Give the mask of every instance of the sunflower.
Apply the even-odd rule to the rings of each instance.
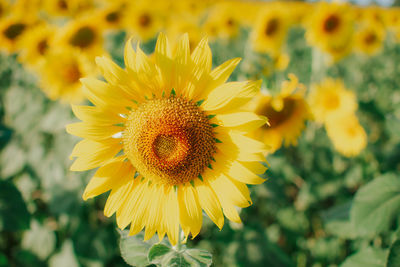
[[[298,79],[295,75],[291,74],[289,76],[290,80],[282,83],[281,91],[277,96],[265,95],[259,94],[255,102],[255,113],[264,116],[268,118],[269,124],[257,129],[254,133],[254,137],[259,140],[260,140],[269,146],[269,152],[272,153],[281,147],[283,140],[285,145],[296,145],[298,136],[300,135],[305,125],[305,121],[310,117],[309,109],[307,103],[304,98],[305,89],[304,85],[298,83]]]
[[[78,49],[88,55],[94,57],[100,54],[104,54],[105,52],[103,45],[103,36],[102,27],[101,23],[98,23],[96,19],[94,14],[90,14],[90,15],[79,18],[70,22],[61,29],[59,34],[55,38],[55,45],[63,47],[69,46]]]
[[[121,29],[125,20],[125,18],[126,12],[124,12],[124,8],[126,8],[126,4],[118,2],[111,4],[97,11],[97,16],[96,16],[99,23],[102,24],[102,28],[107,29]]]
[[[75,103],[80,103],[84,98],[79,80],[81,78],[90,75],[95,75],[96,73],[94,66],[88,58],[78,50],[70,47],[60,47],[56,48],[52,48],[45,54],[44,59],[35,69],[39,75],[41,88],[51,100],[59,99],[66,102]]]
[[[288,20],[289,18],[285,10],[282,6],[276,4],[270,7],[270,5],[259,13],[259,18],[256,23],[251,34],[251,38],[254,50],[261,53],[267,53],[274,57],[278,56],[281,52],[281,50],[285,42],[289,26]]]
[[[357,118],[354,114],[348,114],[344,113],[338,116],[335,116],[328,120],[325,126],[328,134],[336,150],[340,153],[348,157],[355,156],[359,154],[366,146],[367,142],[367,136],[363,128],[360,124]]]
[[[128,15],[126,17],[125,26],[129,34],[139,36],[140,40],[145,42],[155,37],[156,33],[160,31],[163,27],[165,18],[162,6],[166,4],[161,1],[155,0],[156,3],[149,1],[143,1],[132,3],[129,7]]]
[[[206,33],[212,38],[219,38],[228,39],[235,38],[239,33],[240,25],[240,21],[234,8],[230,5],[226,3],[221,3],[223,4],[215,5],[214,7],[209,13],[206,21],[203,26]]]
[[[77,144],[70,155],[77,158],[71,167],[72,171],[83,171],[99,167],[86,188],[82,198],[87,199],[111,190],[104,211],[106,217],[116,213],[117,224],[122,230],[130,224],[130,235],[136,234],[145,227],[145,241],[157,232],[160,240],[167,234],[172,245],[177,243],[180,225],[186,237],[191,233],[194,238],[202,227],[202,209],[220,229],[224,223],[224,216],[235,222],[241,222],[236,207],[247,207],[252,203],[246,184],[258,184],[265,181],[256,174],[263,174],[266,168],[262,163],[266,145],[245,136],[247,132],[263,125],[266,119],[241,109],[259,90],[260,82],[225,82],[239,62],[237,58],[228,61],[211,71],[211,52],[206,39],[202,40],[191,55],[188,36],[184,34],[173,54],[170,49],[168,41],[164,34],[160,34],[157,41],[153,63],[138,46],[134,51],[129,40],[125,46],[125,70],[120,68],[107,57],[96,58],[106,82],[88,78],[82,80],[85,94],[94,106],[72,106],[75,115],[84,122],[67,125],[67,132],[85,138]]]
[[[335,80],[331,78],[325,78],[322,82],[318,84],[314,84],[310,93],[308,96],[308,102],[314,117],[316,121],[321,122],[326,122],[329,118],[338,114],[344,114],[353,113],[357,109],[357,105],[356,98],[353,92],[346,89],[342,81],[340,80]]]
[[[43,9],[48,13],[53,16],[76,16],[76,15],[88,10],[94,6],[93,0],[43,0]]]
[[[309,44],[319,47],[322,50],[332,55],[335,61],[337,61],[351,52],[351,47],[354,28],[353,22],[354,24],[353,12],[349,5],[334,3],[329,4],[321,1],[315,9],[307,24],[306,38]]]
[[[0,21],[0,49],[4,49],[5,51],[12,52],[16,52],[19,48],[19,41],[23,35],[32,24],[32,20],[19,16],[11,16],[5,18]]]
[[[22,62],[30,66],[35,64],[42,59],[49,49],[51,43],[55,32],[55,28],[48,24],[39,24],[28,31],[21,39],[21,51],[18,58]]]
[[[380,51],[382,47],[384,40],[385,40],[386,32],[382,25],[372,21],[366,21],[360,25],[361,28],[356,32],[355,39],[355,45],[356,49],[364,53],[369,55],[373,55]]]

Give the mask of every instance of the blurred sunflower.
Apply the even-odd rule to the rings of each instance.
[[[3,18],[0,22],[0,49],[4,49],[6,51],[11,53],[16,52],[19,48],[19,41],[23,35],[27,30],[33,23],[31,19],[21,16],[11,16]]]
[[[129,16],[126,16],[125,26],[127,30],[129,35],[135,35],[139,36],[140,40],[145,42],[151,39],[163,28],[164,24],[163,5],[167,4],[159,0],[149,1],[148,0],[139,2],[131,3],[128,8],[129,10],[128,12]]]
[[[269,146],[269,152],[272,153],[281,147],[283,140],[285,145],[296,145],[298,136],[300,135],[305,125],[305,121],[310,117],[309,108],[304,98],[305,89],[304,85],[298,83],[298,78],[292,74],[289,77],[290,81],[286,81],[282,83],[281,92],[276,96],[265,95],[259,94],[255,101],[255,113],[264,116],[268,118],[269,124],[260,128],[255,131],[253,136],[257,139],[263,142]]]
[[[235,38],[239,33],[240,25],[240,21],[238,17],[235,9],[230,5],[226,3],[215,5],[213,9],[209,13],[207,18],[203,26],[206,33],[212,38],[219,38],[228,39]]]
[[[127,4],[120,1],[116,1],[116,2],[107,6],[97,11],[97,20],[102,24],[102,28],[105,29],[120,29],[125,26],[124,25],[125,18],[126,12],[123,10],[126,8]]]
[[[7,14],[8,16],[8,10],[9,12],[10,5],[8,0],[0,0],[0,19],[6,16]]]
[[[65,102],[76,103],[80,103],[84,98],[79,80],[83,77],[95,75],[96,71],[93,65],[85,55],[76,49],[68,47],[60,47],[56,48],[51,48],[45,55],[43,60],[36,69],[40,77],[41,88],[51,100],[59,99]]]
[[[385,40],[386,32],[382,25],[371,21],[362,23],[361,28],[356,32],[355,37],[355,47],[357,50],[369,55],[373,55],[380,51],[382,47],[384,40]]]
[[[280,54],[286,38],[289,26],[287,13],[283,7],[277,4],[276,5],[263,9],[259,14],[259,18],[256,23],[251,34],[251,38],[254,50],[261,53],[267,53],[274,57]]]
[[[42,59],[49,49],[51,43],[55,33],[55,28],[48,24],[43,23],[36,26],[29,30],[21,39],[21,51],[18,58],[22,63],[26,64],[31,67],[32,66]]]
[[[307,24],[306,40],[312,45],[318,47],[322,50],[332,55],[334,60],[336,61],[342,58],[351,52],[351,47],[354,28],[354,19],[352,10],[348,4],[329,3],[321,2],[315,9]]]
[[[202,38],[205,35],[201,33],[199,28],[198,23],[195,19],[185,18],[178,18],[180,19],[175,18],[175,19],[169,21],[166,30],[166,34],[171,42],[173,47],[178,43],[180,36],[184,33],[189,33],[189,44],[191,51],[195,48]]]
[[[167,234],[172,245],[176,244],[179,237],[179,224],[187,238],[190,232],[194,238],[199,232],[202,224],[202,209],[220,229],[224,223],[224,216],[235,222],[241,222],[235,206],[246,207],[252,203],[246,184],[258,184],[265,181],[256,174],[262,174],[267,168],[259,162],[266,160],[262,154],[266,151],[265,145],[243,135],[249,131],[264,124],[266,119],[249,112],[238,111],[259,91],[260,82],[225,82],[240,60],[233,58],[211,71],[212,55],[206,39],[202,40],[192,54],[190,54],[188,36],[184,34],[173,54],[165,34],[160,34],[155,48],[154,61],[150,60],[138,46],[134,52],[130,41],[126,43],[125,54],[126,70],[120,68],[106,57],[97,58],[97,63],[107,82],[87,78],[82,80],[85,95],[95,106],[73,106],[73,111],[83,122],[67,125],[67,132],[85,138],[73,148],[71,157],[77,157],[70,169],[74,171],[83,171],[100,167],[88,184],[82,198],[87,199],[111,190],[104,211],[107,217],[116,212],[117,225],[122,229],[131,224],[130,235],[136,234],[145,227],[145,241],[157,232],[160,240]]]
[[[94,3],[93,0],[43,0],[42,2],[43,8],[46,12],[53,16],[75,16],[88,10],[94,7]]]
[[[308,102],[314,117],[316,121],[321,122],[325,122],[329,120],[332,116],[339,114],[346,114],[353,113],[357,109],[357,105],[356,98],[353,92],[347,90],[341,80],[335,80],[331,78],[325,78],[321,83],[313,85],[310,92],[308,96]]]
[[[91,57],[95,57],[97,55],[106,53],[103,46],[103,35],[102,24],[95,20],[95,15],[91,14],[91,15],[78,18],[80,19],[72,20],[66,25],[65,25],[55,37],[55,46],[68,47],[66,46],[72,47],[78,49],[82,52]]]
[[[348,157],[355,156],[359,154],[367,145],[367,136],[363,128],[360,124],[357,118],[354,114],[348,114],[344,113],[337,116],[335,116],[327,122],[325,126],[328,134],[336,150],[340,153]]]

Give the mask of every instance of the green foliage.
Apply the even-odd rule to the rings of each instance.
[[[364,249],[363,249],[346,259],[346,261],[340,266],[343,267],[381,267],[385,265],[385,261],[387,256],[387,251],[385,250],[380,249],[376,248],[368,247]]]
[[[389,253],[386,264],[386,267],[393,267],[400,266],[400,241],[398,238],[391,246],[389,250]]]
[[[375,235],[384,231],[388,231],[393,220],[400,210],[400,178],[394,174],[388,173],[381,177],[378,177],[366,185],[359,189],[353,201],[353,206],[351,210],[351,219],[357,227],[357,232]]]

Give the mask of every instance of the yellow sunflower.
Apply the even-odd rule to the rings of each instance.
[[[35,64],[42,59],[49,49],[51,43],[55,33],[55,28],[48,24],[42,24],[38,25],[31,29],[22,37],[20,42],[21,46],[21,51],[18,58],[21,62],[30,66]]]
[[[206,33],[212,38],[219,38],[228,39],[235,38],[239,33],[240,25],[240,21],[235,10],[232,6],[227,3],[223,3],[214,6],[212,10],[208,14],[208,16],[203,26]]]
[[[93,0],[43,0],[42,3],[43,9],[48,13],[53,16],[76,16],[76,15],[88,10],[94,6]]]
[[[127,5],[128,4],[121,3],[117,1],[118,2],[108,5],[108,6],[97,11],[97,15],[96,18],[98,22],[98,23],[102,24],[103,29],[121,29],[124,25],[125,18],[126,12],[124,11]]]
[[[298,79],[294,74],[289,75],[290,81],[286,81],[282,83],[281,91],[277,96],[265,95],[259,94],[255,102],[255,113],[264,116],[268,118],[269,124],[257,129],[254,133],[254,137],[259,140],[260,140],[269,146],[269,152],[272,153],[281,147],[283,140],[285,145],[296,145],[298,136],[300,135],[305,125],[305,121],[310,117],[309,109],[307,103],[304,98],[305,89],[304,85],[298,83]]]
[[[327,121],[325,125],[327,133],[331,140],[336,150],[340,153],[348,157],[355,156],[359,154],[367,145],[367,136],[363,128],[360,124],[357,118],[354,114],[348,114],[344,113],[340,115],[332,117],[331,119]]]
[[[55,45],[64,47],[69,46],[78,49],[85,54],[94,58],[97,55],[106,53],[103,46],[103,31],[102,26],[95,18],[95,14],[90,14],[90,15],[82,17],[76,20],[72,20],[66,25],[61,29],[59,34],[55,36]]]
[[[353,113],[357,109],[357,105],[356,98],[353,92],[346,89],[345,86],[341,80],[337,80],[330,78],[325,78],[322,82],[318,84],[314,84],[311,91],[308,96],[308,102],[314,117],[316,121],[321,122],[326,122],[329,118],[338,114],[344,114]]]
[[[225,82],[239,62],[237,58],[228,61],[211,71],[212,54],[205,38],[190,55],[188,35],[183,35],[174,53],[172,53],[166,36],[160,33],[155,49],[154,62],[147,57],[138,45],[134,51],[129,40],[125,46],[125,69],[121,69],[107,57],[98,57],[96,61],[107,83],[94,79],[82,79],[85,94],[94,106],[73,106],[74,114],[83,121],[66,126],[68,132],[83,138],[73,149],[71,157],[77,157],[70,169],[74,171],[83,171],[99,167],[86,188],[82,198],[87,199],[111,190],[104,211],[106,217],[116,213],[117,224],[122,230],[130,224],[130,235],[136,234],[145,227],[145,241],[157,232],[160,240],[167,234],[172,245],[176,244],[179,237],[179,225],[187,237],[190,233],[194,238],[202,227],[202,209],[220,229],[224,223],[224,216],[235,222],[241,222],[236,207],[247,207],[252,203],[246,184],[258,184],[265,181],[256,174],[263,174],[266,168],[262,163],[266,145],[243,135],[265,123],[265,119],[250,112],[239,111],[259,90],[260,82]]]
[[[126,17],[125,26],[127,30],[129,35],[137,35],[141,40],[145,42],[155,37],[158,32],[163,29],[165,18],[165,12],[162,7],[165,3],[158,0],[153,1],[143,1],[132,3],[129,7],[128,15]]]
[[[55,100],[59,99],[65,102],[76,103],[80,103],[84,98],[79,80],[83,77],[94,75],[96,74],[95,68],[90,60],[78,50],[70,47],[58,47],[50,49],[45,55],[43,60],[36,69],[39,75],[41,88],[51,100]]]
[[[259,18],[255,25],[251,34],[251,38],[254,50],[261,53],[267,53],[274,57],[278,56],[280,54],[285,42],[289,26],[288,22],[289,18],[287,13],[281,5],[276,4],[274,5],[268,5],[268,7],[263,9],[259,14]]]
[[[0,22],[0,48],[10,53],[15,52],[19,49],[19,41],[23,35],[32,24],[31,20],[21,16],[11,16],[3,18]]]
[[[355,37],[355,46],[357,50],[369,55],[373,55],[379,52],[382,47],[386,35],[386,31],[381,24],[371,21],[366,21],[360,25],[360,29],[356,32]]]
[[[10,7],[9,1],[7,0],[0,0],[0,19],[4,17],[8,14]]]
[[[338,60],[350,53],[354,28],[354,15],[350,6],[346,4],[330,3],[321,2],[315,9],[307,24],[306,38],[309,43],[332,55],[334,60]]]

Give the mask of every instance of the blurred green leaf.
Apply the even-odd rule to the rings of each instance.
[[[386,264],[386,267],[396,267],[400,266],[400,239],[397,239],[391,246],[389,250],[389,253]]]
[[[352,255],[345,260],[340,266],[341,267],[380,267],[384,266],[387,255],[387,251],[382,249],[368,247]]]
[[[0,267],[5,267],[9,266],[8,263],[7,257],[5,255],[0,252]]]
[[[400,211],[400,178],[393,174],[389,173],[379,177],[378,177],[360,189],[355,196],[351,210],[350,217],[352,221],[361,234],[376,234],[388,230],[395,216]]]
[[[40,225],[37,221],[33,220],[30,225],[30,229],[24,233],[22,241],[22,247],[27,250],[33,252],[39,259],[44,260],[52,253],[55,248],[56,242],[56,237],[54,232],[44,226]]]
[[[65,240],[63,244],[60,252],[52,256],[49,260],[49,267],[79,267],[79,264],[75,255],[73,245],[71,240]]]
[[[29,228],[30,215],[21,194],[15,186],[11,183],[7,181],[0,181],[0,230],[5,231],[15,231]]]

